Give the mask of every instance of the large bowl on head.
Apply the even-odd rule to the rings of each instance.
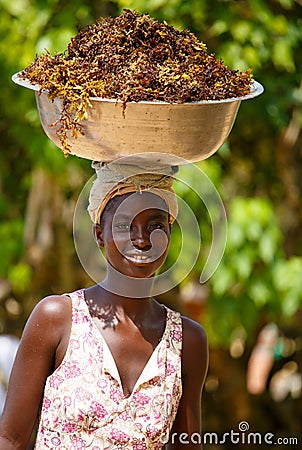
[[[213,100],[179,104],[153,101],[127,102],[125,110],[121,101],[91,97],[92,108],[88,108],[88,118],[82,121],[84,134],[77,137],[68,136],[68,143],[71,149],[70,153],[86,159],[101,161],[111,161],[125,156],[136,155],[140,158],[149,159],[152,154],[156,153],[157,162],[162,163],[177,164],[180,158],[189,162],[194,162],[206,159],[217,151],[226,140],[233,126],[241,101],[253,98],[263,93],[263,86],[254,80],[249,94],[245,96],[223,100]],[[57,146],[61,148],[60,140],[56,132],[59,125],[52,126],[60,117],[62,106],[62,99],[57,98],[53,101],[49,100],[47,91],[40,92],[40,87],[20,78],[17,72],[13,77],[14,82],[24,87],[34,90],[42,126],[46,134]]]

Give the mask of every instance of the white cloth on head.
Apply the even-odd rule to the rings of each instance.
[[[178,169],[173,166],[165,166],[156,164],[152,165],[149,163],[145,165],[125,164],[117,162],[105,163],[93,162],[92,165],[96,172],[97,177],[90,191],[88,211],[93,222],[98,224],[102,214],[108,202],[115,196],[133,192],[140,192],[147,191],[159,196],[164,200],[167,206],[170,218],[170,222],[174,221],[178,212],[178,207],[176,195],[172,188],[173,180],[173,176]]]

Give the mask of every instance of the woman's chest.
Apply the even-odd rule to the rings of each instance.
[[[153,364],[152,368],[155,374],[158,367],[159,352],[163,350],[165,343],[160,341],[163,333],[162,327],[145,336],[135,327],[128,327],[126,331],[121,327],[116,330],[102,330],[101,337],[103,341],[104,353],[104,365],[112,369],[116,372],[116,376],[119,380],[121,388],[125,397],[129,397],[143,372],[148,365]]]

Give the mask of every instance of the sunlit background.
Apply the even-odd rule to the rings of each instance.
[[[101,16],[118,15],[123,8],[134,9],[179,28],[192,30],[208,46],[208,51],[223,59],[230,68],[244,70],[252,67],[254,78],[264,85],[265,93],[256,99],[242,103],[235,125],[228,140],[214,156],[198,165],[210,178],[218,190],[226,209],[228,221],[228,240],[223,259],[213,277],[205,284],[198,283],[206,252],[211,240],[208,219],[200,202],[189,190],[179,188],[178,194],[189,204],[198,220],[204,248],[196,265],[187,278],[171,291],[162,296],[162,301],[198,321],[206,328],[210,345],[210,365],[203,398],[203,428],[205,432],[225,433],[233,429],[237,431],[239,422],[248,421],[250,431],[302,439],[302,203],[302,107],[302,0],[123,0],[111,2],[98,0],[0,0],[0,95],[1,103],[0,116],[1,146],[0,161],[0,333],[20,337],[25,322],[34,305],[45,295],[71,291],[93,283],[78,262],[72,235],[72,222],[76,201],[84,185],[93,173],[89,161],[70,156],[66,159],[42,131],[33,93],[11,83],[11,75],[31,63],[36,55],[48,50],[52,53],[64,51],[70,39],[77,31]],[[234,449],[234,443],[213,444],[204,447]],[[246,448],[246,444],[238,443],[235,448]],[[277,448],[289,448],[284,444]]]

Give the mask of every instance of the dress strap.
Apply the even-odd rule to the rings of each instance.
[[[182,318],[179,312],[166,307],[167,313],[167,332],[166,334],[168,342],[171,348],[172,348],[181,356],[182,348],[183,333],[182,328]]]

